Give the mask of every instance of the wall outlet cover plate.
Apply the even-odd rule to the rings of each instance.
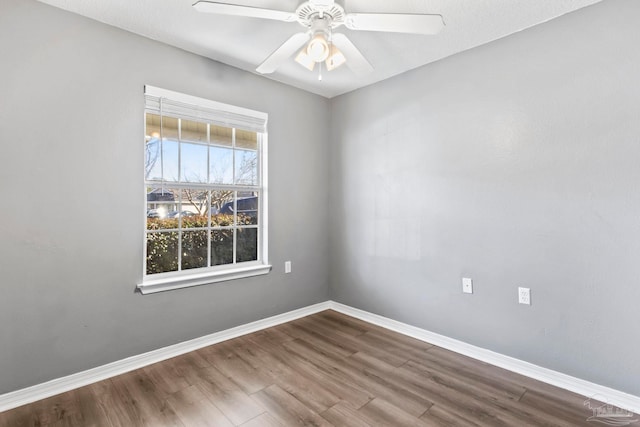
[[[473,294],[473,283],[471,278],[462,278],[462,285],[463,293]]]
[[[520,304],[530,305],[531,304],[530,293],[530,288],[519,287],[518,290],[518,299]]]

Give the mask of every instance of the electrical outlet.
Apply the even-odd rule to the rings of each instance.
[[[530,305],[531,304],[530,293],[530,288],[519,287],[518,290],[518,299],[520,304]]]
[[[462,278],[462,287],[463,293],[472,294],[473,292],[473,286],[472,279],[470,278]]]
[[[292,269],[292,266],[291,261],[286,261],[285,264],[285,273],[291,273]]]

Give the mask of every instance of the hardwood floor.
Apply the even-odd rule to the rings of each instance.
[[[308,426],[563,426],[594,425],[586,420],[592,413],[584,405],[585,397],[562,390],[332,311],[324,312],[228,341],[0,414],[0,427],[37,426],[41,427],[84,426],[128,427],[137,426],[241,426],[245,427]]]

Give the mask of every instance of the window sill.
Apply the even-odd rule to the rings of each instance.
[[[263,265],[261,264],[212,272],[210,271],[205,273],[193,274],[145,280],[140,284],[137,285],[137,289],[143,294],[149,294],[183,288],[208,284],[225,281],[267,274],[271,269],[271,265]]]

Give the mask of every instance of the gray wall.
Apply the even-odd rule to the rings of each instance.
[[[328,132],[316,123],[330,122],[328,100],[30,0],[1,0],[0,5],[0,193],[0,394],[328,299],[328,213],[326,209],[328,194]],[[145,83],[269,113],[270,259],[274,266],[270,275],[145,296],[133,292],[142,275],[143,149],[143,87]],[[293,274],[283,275],[283,261],[293,260]]]
[[[640,3],[636,0],[611,0],[332,100],[332,153],[331,216],[341,220],[331,222],[331,296],[338,301],[587,380],[640,395],[638,304],[640,300],[640,49]],[[517,305],[517,286],[532,288],[532,306]],[[474,295],[461,294],[461,276],[474,278]]]

